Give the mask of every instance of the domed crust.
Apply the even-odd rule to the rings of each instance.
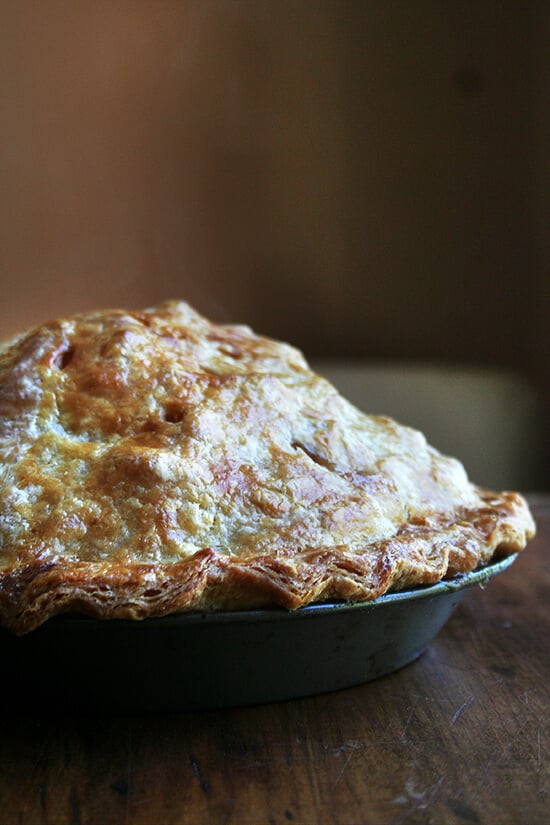
[[[370,600],[391,589],[428,584],[522,549],[535,530],[527,505],[518,494],[485,492],[470,483],[461,464],[431,448],[421,434],[384,417],[365,415],[340,396],[332,385],[311,371],[300,352],[290,346],[255,335],[247,326],[214,325],[182,302],[168,302],[140,312],[102,311],[47,323],[0,347],[0,622],[18,633],[27,632],[58,612],[76,611],[102,618],[143,618],[181,611],[240,609],[279,605],[294,609],[317,600]]]

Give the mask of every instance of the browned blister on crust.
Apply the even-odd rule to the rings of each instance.
[[[332,385],[311,371],[300,352],[290,346],[255,335],[248,327],[212,324],[182,302],[170,302],[140,312],[108,311],[89,313],[45,324],[0,346],[0,622],[18,633],[27,632],[59,612],[78,612],[101,618],[142,618],[195,610],[234,610],[279,605],[292,610],[315,601],[372,599],[388,591],[437,582],[523,548],[536,529],[526,503],[519,494],[484,492],[469,481],[461,464],[431,448],[421,434],[386,417],[365,415],[341,397]]]

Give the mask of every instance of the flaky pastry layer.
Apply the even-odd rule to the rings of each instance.
[[[50,322],[0,347],[0,622],[18,633],[28,632],[56,613],[76,611],[101,618],[142,618],[183,611],[241,609],[279,605],[291,609],[328,598],[355,601],[375,598],[388,590],[433,583],[522,549],[536,529],[526,503],[518,494],[484,492],[469,481],[461,464],[431,448],[421,434],[384,417],[365,415],[341,397],[332,385],[311,371],[300,352],[290,346],[255,335],[248,327],[213,324],[182,302],[170,302],[139,312],[103,311]]]

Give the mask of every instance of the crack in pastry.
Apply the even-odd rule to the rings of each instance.
[[[520,551],[536,530],[525,501],[517,493],[483,491],[469,481],[461,464],[430,447],[422,434],[385,417],[365,415],[344,399],[329,382],[312,372],[300,351],[288,345],[256,335],[248,327],[210,323],[185,303],[173,301],[139,312],[117,310],[88,313],[44,324],[0,346],[0,623],[18,633],[28,632],[56,613],[74,611],[101,618],[143,618],[181,611],[242,609],[277,605],[291,609],[324,599],[368,600],[394,589],[429,584],[487,563],[492,557]]]

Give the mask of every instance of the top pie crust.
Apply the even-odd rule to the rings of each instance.
[[[387,591],[432,583],[522,549],[536,530],[527,505],[517,493],[492,493],[471,485],[461,464],[430,447],[422,434],[385,417],[365,415],[340,396],[333,386],[310,370],[300,351],[255,334],[246,326],[214,325],[182,302],[168,302],[140,312],[102,311],[47,323],[0,346],[0,623],[18,633],[28,632],[56,613],[71,611],[102,618],[143,618],[181,611],[242,609],[278,605],[293,609],[318,600],[371,600]]]

